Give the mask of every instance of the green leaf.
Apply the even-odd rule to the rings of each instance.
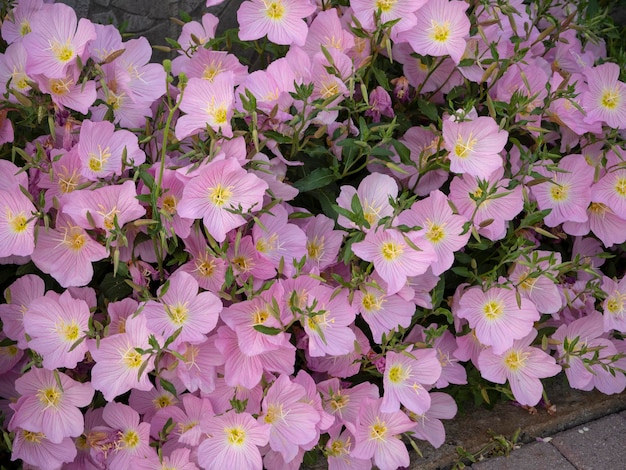
[[[314,170],[308,175],[292,184],[300,191],[305,192],[324,187],[331,183],[335,180],[335,176],[330,168],[319,168]]]
[[[170,393],[175,397],[177,397],[177,392],[173,384],[169,381],[162,378],[160,378],[160,384],[163,389]]]
[[[426,100],[420,98],[417,103],[420,111],[429,119],[436,122],[439,120],[439,117],[436,106],[432,103]]]
[[[268,335],[273,336],[277,335],[283,331],[279,328],[269,327],[262,325],[254,325],[253,328],[261,333]]]

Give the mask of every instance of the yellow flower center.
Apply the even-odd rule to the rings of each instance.
[[[612,110],[619,106],[621,100],[621,96],[617,87],[610,89],[604,89],[600,99],[601,106],[609,110]]]
[[[96,212],[103,217],[103,225],[106,230],[111,230],[115,228],[115,219],[116,215],[120,213],[116,206],[107,212],[105,207],[99,204],[100,211]]]
[[[80,326],[73,320],[69,323],[63,323],[58,330],[63,339],[67,342],[73,343],[79,338],[80,334]]]
[[[195,262],[196,271],[199,272],[202,277],[208,278],[212,277],[215,271],[215,267],[216,265],[214,260],[210,260],[203,258],[197,258]]]
[[[282,405],[275,405],[271,404],[273,405],[269,405],[264,419],[265,423],[272,424],[278,420],[283,418],[283,414]]]
[[[383,243],[381,247],[381,253],[383,257],[386,261],[392,261],[396,259],[401,256],[404,250],[403,246],[397,243],[392,241],[388,241]]]
[[[211,62],[209,65],[205,66],[202,76],[202,78],[210,82],[213,82],[214,78],[223,70],[220,63],[216,64],[215,62]]]
[[[567,200],[569,196],[569,184],[563,184],[562,185],[556,184],[552,184],[550,190],[550,195],[553,201],[557,202],[561,202]]]
[[[457,157],[462,159],[469,157],[474,148],[477,143],[477,139],[473,138],[471,133],[465,142],[461,136],[459,136],[455,144],[454,151]]]
[[[349,453],[348,447],[342,440],[337,439],[332,442],[330,447],[326,451],[328,455],[334,457],[338,457]]]
[[[255,245],[257,250],[262,253],[266,253],[274,251],[278,249],[278,235],[275,233],[267,237],[262,237],[258,239]]]
[[[339,93],[339,86],[337,82],[333,80],[322,81],[320,92],[321,97],[325,99],[335,96]]]
[[[57,407],[61,399],[62,393],[58,388],[54,387],[47,387],[49,388],[42,389],[38,391],[37,396],[40,402],[44,407],[45,410],[51,407]]]
[[[169,395],[161,395],[152,401],[156,409],[164,408],[173,404],[173,401]]]
[[[121,438],[121,441],[126,448],[133,448],[138,446],[140,442],[140,436],[136,431],[132,430],[128,430],[124,432]]]
[[[65,80],[61,79],[51,79],[49,83],[52,94],[62,96],[67,94],[70,92],[70,88],[73,84],[73,80],[69,79]]]
[[[266,14],[268,18],[274,21],[280,21],[285,14],[285,8],[283,4],[282,0],[275,1],[269,2],[266,0],[264,0]]]
[[[23,36],[24,36],[32,31],[29,23],[28,20],[25,19],[21,22],[20,27],[20,35]]]
[[[51,46],[51,50],[58,61],[64,63],[68,62],[74,55],[74,51],[71,44],[69,40],[64,44],[56,42]]]
[[[130,349],[122,356],[122,360],[128,369],[133,369],[139,368],[142,364],[142,355],[134,349]]]
[[[439,23],[431,19],[430,37],[433,41],[441,43],[445,42],[449,39],[451,31],[450,28],[450,23],[447,21],[443,23]]]
[[[621,197],[626,197],[626,177],[620,177],[622,178],[617,178],[614,188],[616,193]]]
[[[324,237],[319,237],[315,236],[313,240],[308,240],[306,245],[308,257],[316,261],[320,260],[324,252]]]
[[[387,431],[387,427],[384,423],[379,420],[381,419],[377,417],[376,422],[369,426],[369,436],[371,440],[376,440],[383,441],[386,439]]]
[[[491,320],[495,320],[501,317],[504,313],[504,305],[501,301],[491,300],[484,304],[483,309],[483,313],[486,319]]]
[[[604,215],[608,209],[608,208],[605,204],[596,202],[592,202],[590,206],[589,207],[589,211],[592,213],[601,217],[604,217]]]
[[[28,220],[23,212],[19,213],[20,214],[15,215],[8,209],[6,217],[9,227],[13,232],[18,234],[24,232],[27,228],[28,224]]]
[[[389,369],[388,377],[391,382],[396,385],[401,384],[408,378],[410,371],[400,364],[396,364]]]
[[[224,107],[220,107],[215,110],[213,114],[214,120],[216,124],[223,124],[227,122],[227,109]]]
[[[79,177],[77,169],[73,169],[72,173],[70,174],[67,168],[63,167],[63,173],[60,173],[58,179],[58,184],[60,189],[62,193],[70,193],[75,189],[78,184]]]
[[[38,444],[42,442],[40,441],[45,438],[45,434],[44,434],[40,432],[34,432],[23,430],[22,431],[23,439],[29,442]]]
[[[77,226],[72,227],[64,227],[64,234],[62,242],[66,247],[74,251],[80,251],[84,246],[87,241],[87,236],[81,228]]]
[[[178,303],[175,305],[165,305],[165,309],[170,319],[175,325],[180,326],[184,324],[187,320],[189,311],[187,307],[187,303],[184,304]]]
[[[252,321],[253,319],[253,325],[260,325],[265,323],[266,322],[270,315],[268,311],[266,310],[256,309],[253,314]]]
[[[99,143],[97,152],[91,152],[88,154],[89,158],[88,162],[88,166],[90,170],[96,173],[101,172],[104,166],[108,160],[111,156],[110,147],[103,148]]]
[[[425,236],[431,243],[436,244],[440,243],[444,239],[446,235],[444,229],[444,225],[439,225],[432,222],[428,219],[427,224],[428,228]]]
[[[613,315],[618,316],[623,316],[624,312],[624,299],[625,295],[617,294],[607,299],[606,307],[607,311]]]
[[[375,5],[376,5],[377,10],[378,8],[382,13],[386,13],[390,11],[397,2],[397,0],[377,0]]]
[[[368,292],[363,297],[361,302],[364,309],[368,311],[378,311],[382,309],[383,299],[382,295],[380,297]]]
[[[350,399],[348,395],[344,395],[338,392],[332,396],[329,402],[329,405],[333,412],[336,412],[344,408],[349,403]]]
[[[243,256],[234,257],[233,262],[237,267],[240,272],[245,273],[252,269],[252,264],[250,263],[250,259],[242,255]]]
[[[233,194],[232,191],[232,186],[226,187],[219,182],[218,185],[210,189],[209,194],[209,198],[212,204],[220,208],[224,206],[231,198]]]
[[[169,214],[172,215],[176,214],[177,208],[177,198],[173,195],[169,194],[165,196],[164,195],[162,202],[162,210]]]
[[[524,353],[518,350],[514,350],[506,354],[504,358],[504,363],[506,367],[513,371],[517,371],[518,369],[523,368],[528,357],[528,353]]]
[[[245,443],[246,435],[245,430],[240,427],[235,427],[231,428],[225,428],[224,431],[227,437],[227,441],[230,445],[237,446],[241,446]]]

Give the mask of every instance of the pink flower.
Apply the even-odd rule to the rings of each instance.
[[[199,286],[203,289],[216,292],[220,290],[224,282],[226,269],[226,264],[224,260],[215,256],[209,248],[207,241],[200,230],[194,229],[185,239],[185,249],[191,256],[189,261],[181,266],[179,270],[187,272],[195,278]]]
[[[356,442],[350,456],[362,459],[374,459],[374,463],[381,470],[393,470],[399,467],[409,467],[410,460],[407,448],[398,435],[412,429],[416,425],[401,410],[389,413],[380,411],[382,400],[375,400],[365,399],[361,407],[357,421],[355,433]]]
[[[289,374],[293,374],[295,359],[295,347],[286,339],[280,348],[251,356],[244,354],[239,347],[236,333],[227,326],[218,328],[218,336],[214,343],[225,359],[224,370],[224,377],[227,385],[234,387],[238,386],[252,389],[260,382],[264,372],[269,371]]]
[[[351,0],[350,5],[356,18],[365,30],[372,31],[376,29],[377,25],[374,21],[375,14],[379,12],[380,16],[379,24],[381,25],[394,20],[398,20],[391,28],[391,37],[395,40],[399,32],[414,29],[416,22],[415,12],[424,7],[428,0],[406,0],[388,1],[372,0]]]
[[[234,86],[242,82],[244,78],[248,76],[247,67],[241,64],[236,56],[223,51],[217,51],[205,49],[199,49],[182,68],[182,71],[186,73],[189,78],[200,78],[210,82],[213,82],[217,76],[225,73],[232,72]],[[191,23],[186,23],[186,26]]]
[[[78,57],[85,59],[86,46],[88,42],[96,38],[95,28],[89,20],[82,18],[78,21],[74,10],[69,6],[62,4],[54,4],[45,7],[33,16],[31,24],[31,33],[24,37],[24,46],[28,50],[27,69],[28,74],[43,74],[50,78],[64,78],[69,68],[75,64]]]
[[[22,395],[15,406],[16,411],[11,421],[11,425],[34,432],[42,432],[50,442],[58,444],[68,437],[77,437],[83,433],[84,427],[84,419],[80,408],[85,407],[90,404],[94,394],[94,390],[89,383],[80,383],[72,379],[63,373],[55,373],[45,369],[33,368],[17,380],[15,384],[17,392]]]
[[[602,305],[604,313],[603,317],[604,323],[604,331],[609,332],[615,330],[626,333],[626,275],[618,282],[609,278],[604,275],[602,285],[602,290],[608,294]]]
[[[379,391],[377,386],[369,382],[363,382],[349,388],[343,388],[338,378],[334,378],[318,383],[318,389],[322,398],[325,411],[334,416],[336,425],[345,425],[353,434],[357,421],[361,405],[365,399],[374,400],[378,400],[379,396]],[[333,426],[331,430],[337,427]]]
[[[183,410],[177,406],[169,406],[159,409],[151,420],[151,435],[156,438],[167,422],[170,417],[176,426],[172,434],[177,437],[179,443],[194,447],[198,445],[203,437],[203,433],[200,424],[214,414],[210,401],[206,398],[200,398],[187,393],[182,396],[182,400]]]
[[[79,76],[79,71],[75,68],[71,68],[64,76],[57,78],[50,78],[43,75],[36,75],[33,77],[42,92],[49,94],[54,104],[62,109],[67,108],[74,110],[86,115],[97,98],[96,86],[94,80],[89,80],[83,83],[78,82]]]
[[[144,357],[137,349],[150,349],[148,340],[150,333],[146,326],[146,320],[142,314],[127,320],[125,324],[125,332],[113,335],[100,340],[98,345],[93,340],[88,340],[89,350],[96,363],[92,370],[92,384],[95,389],[101,391],[107,401],[113,401],[115,397],[128,391],[133,388],[146,391],[151,390],[153,386],[149,379],[148,374],[154,367],[154,356]],[[140,375],[137,375],[145,361],[149,362]]]
[[[208,41],[214,38],[219,20],[215,15],[206,12],[201,19],[201,23],[197,21],[191,21],[183,25],[178,41],[184,50],[204,45]],[[221,2],[210,2],[213,4],[217,4]],[[198,42],[195,41],[193,37],[194,35]],[[200,48],[197,53],[204,49]],[[207,7],[210,6],[207,1]]]
[[[372,122],[376,123],[380,122],[381,115],[392,119],[395,115],[392,105],[391,98],[386,90],[380,86],[377,86],[369,95],[369,105],[372,107],[366,111],[364,115],[372,117]]]
[[[553,266],[561,264],[561,253],[541,250],[537,250],[532,253],[515,264],[513,270],[508,278],[517,285],[517,290],[521,296],[532,301],[540,313],[556,313],[562,308],[564,303],[557,286],[552,279],[558,277],[558,272]],[[536,275],[536,271],[543,274]]]
[[[302,229],[295,225],[288,223],[288,212],[281,204],[271,208],[271,213],[262,214],[259,218],[259,222],[252,227],[252,236],[257,250],[261,257],[268,259],[276,269],[282,267],[282,271],[287,277],[294,274],[294,262],[299,262],[307,254],[306,241],[306,236]]]
[[[413,232],[402,233],[392,228],[368,232],[364,241],[352,244],[352,249],[355,255],[364,260],[372,262],[377,273],[388,285],[387,294],[391,295],[400,291],[407,281],[407,277],[423,274],[436,259],[436,255],[431,244],[426,242],[420,235]]]
[[[507,190],[510,180],[503,178],[504,170],[500,168],[483,181],[467,174],[454,177],[450,184],[450,193],[449,197],[461,214],[472,220],[479,234],[493,241],[502,239],[506,236],[508,229],[508,222],[513,219],[522,211],[524,204],[521,185],[516,186],[513,190]]]
[[[0,304],[0,318],[2,321],[3,332],[9,338],[17,342],[17,347],[25,351],[28,347],[24,329],[23,319],[28,307],[33,300],[43,297],[45,290],[45,285],[43,280],[39,276],[32,274],[28,274],[15,280],[4,292],[5,304]]]
[[[26,464],[31,465],[37,468],[60,468],[63,463],[71,463],[76,457],[77,453],[77,449],[73,440],[68,437],[63,439],[61,443],[55,444],[48,440],[44,434],[40,432],[34,432],[19,428],[12,430],[16,432],[12,447],[11,460],[14,461],[20,458]]]
[[[216,326],[219,314],[222,309],[222,303],[216,295],[210,292],[198,293],[199,286],[195,279],[185,271],[178,271],[169,278],[169,285],[166,292],[163,286],[158,290],[159,302],[149,300],[143,310],[148,328],[159,335],[168,338],[181,328],[180,335],[171,343],[174,348],[182,342],[188,342],[196,344],[203,342],[206,338],[206,334]]]
[[[477,285],[466,290],[462,295],[459,302],[458,309],[454,312],[457,317],[468,319],[471,328],[475,330],[476,336],[481,343],[493,347],[494,354],[501,354],[512,346],[514,341],[526,337],[533,329],[533,323],[538,320],[540,316],[534,304],[529,300],[522,298],[519,305],[514,290],[498,287],[491,287],[485,292]]]
[[[306,268],[317,273],[323,270],[336,262],[338,253],[342,243],[345,232],[340,230],[334,230],[335,224],[333,220],[323,214],[319,214],[311,219],[304,229],[307,237],[306,247],[307,251],[307,259]]]
[[[372,230],[376,228],[381,218],[393,215],[393,209],[388,200],[397,198],[398,192],[398,187],[396,181],[390,176],[379,173],[372,173],[364,178],[360,183],[357,190],[352,186],[345,185],[341,187],[341,191],[337,200],[338,206],[348,211],[353,212],[352,201],[355,195],[358,199],[363,212],[363,216],[370,226],[363,231]],[[356,224],[340,213],[337,220],[338,225],[348,228],[357,228]]]
[[[411,411],[417,414],[423,414],[430,406],[431,402],[429,394],[425,385],[432,385],[436,383],[442,373],[442,368],[437,356],[437,351],[433,349],[413,349],[409,347],[400,354],[389,350],[385,356],[385,368],[383,381],[384,387],[384,394],[380,406],[380,410],[386,412],[394,412],[399,410],[401,404]]]
[[[91,190],[76,190],[63,206],[62,211],[71,216],[78,225],[86,229],[93,228],[91,220],[96,228],[100,228],[108,232],[113,231],[116,225],[120,227],[129,222],[139,218],[145,214],[145,210],[136,198],[137,194],[134,182],[129,180],[119,185],[113,185],[105,186]]]
[[[232,72],[226,72],[215,77],[212,82],[198,78],[190,78],[188,83],[182,95],[180,110],[187,114],[178,118],[175,129],[176,138],[180,140],[204,130],[207,126],[227,137],[233,137],[230,121],[234,111],[233,107],[234,93],[234,76]]]
[[[626,219],[626,170],[612,168],[591,187],[591,200],[598,203],[603,203],[615,213],[619,218]]]
[[[74,224],[70,218],[60,213],[54,229],[50,228],[46,230],[41,228],[38,234],[37,244],[31,257],[36,266],[44,272],[49,274],[57,280],[62,287],[83,286],[91,281],[93,274],[92,262],[98,261],[108,256],[108,250],[90,237],[84,229]]]
[[[316,426],[320,419],[319,413],[309,404],[304,401],[306,391],[303,386],[290,381],[287,375],[281,374],[269,388],[262,404],[262,411],[258,419],[259,424],[270,424],[269,444],[271,449],[280,453],[287,463],[295,458],[299,450],[299,446],[307,444],[319,437]]]
[[[328,355],[340,355],[347,354],[353,351],[356,338],[354,332],[348,327],[355,320],[355,309],[348,303],[348,291],[344,288],[338,293],[325,286],[318,286],[309,291],[305,307],[301,311],[301,322],[309,338],[308,349],[309,354],[314,357]]]
[[[434,392],[430,394],[431,400],[431,405],[427,411],[423,414],[412,417],[417,422],[414,431],[414,436],[420,439],[428,441],[433,447],[438,448],[445,442],[445,430],[443,425],[440,420],[443,419],[453,419],[457,412],[457,405],[453,398],[449,395],[439,392]]]
[[[46,295],[32,301],[28,306],[24,319],[24,327],[26,332],[31,338],[28,345],[43,357],[43,366],[47,369],[52,370],[60,367],[75,368],[80,360],[82,361],[87,350],[87,346],[85,342],[75,345],[89,329],[88,325],[90,316],[89,307],[85,301],[73,298],[68,290],[59,295],[50,290]]]
[[[83,176],[90,180],[109,177],[113,175],[121,175],[123,166],[122,156],[126,156],[126,163],[137,166],[145,162],[145,153],[139,149],[137,137],[129,131],[123,130],[115,131],[113,124],[107,121],[97,122],[86,120],[81,124],[78,148],[78,153],[81,163]]]
[[[613,128],[622,129],[626,128],[626,84],[618,80],[620,73],[620,68],[618,64],[610,63],[605,63],[591,68],[587,68],[584,72],[587,79],[589,90],[582,96],[583,108],[586,113],[585,121],[591,123],[601,121]]]
[[[32,31],[31,23],[33,18],[44,6],[43,0],[20,0],[11,11],[11,15],[8,15],[7,19],[2,24],[2,38],[10,44],[20,40]]]
[[[588,221],[587,208],[591,201],[590,189],[594,175],[592,170],[582,155],[569,155],[562,158],[558,164],[559,171],[552,171],[541,165],[537,166],[536,171],[550,179],[546,182],[532,186],[531,191],[537,202],[538,207],[542,210],[551,209],[550,213],[545,216],[544,221],[547,226],[554,227],[565,222],[584,222]]]
[[[269,40],[277,44],[286,45],[294,44],[300,46],[304,45],[306,39],[308,28],[303,20],[317,10],[314,5],[306,0],[253,0],[243,2],[237,12],[237,18],[239,25],[239,38],[243,41],[250,41],[259,39],[266,35]]]
[[[227,468],[235,468],[255,470],[262,470],[262,461],[259,448],[264,446],[269,442],[270,426],[260,424],[248,413],[237,413],[233,410],[222,415],[210,418],[202,424],[203,430],[208,436],[198,447],[198,462],[204,470],[221,470]]]
[[[383,334],[387,334],[394,330],[399,326],[406,328],[410,326],[412,318],[415,312],[415,304],[402,298],[398,294],[386,295],[386,288],[377,289],[364,283],[360,287],[354,294],[353,304],[370,327],[374,341],[380,344]],[[378,281],[379,284],[385,281]]]
[[[183,197],[178,206],[179,216],[193,219],[202,218],[209,233],[219,242],[224,242],[227,232],[242,225],[246,222],[242,215],[230,211],[235,210],[241,210],[244,214],[256,206],[260,209],[263,203],[263,196],[268,186],[265,182],[256,176],[245,171],[233,157],[223,160],[213,161],[188,183],[183,192]]]
[[[34,247],[34,237],[35,219],[33,215],[36,211],[35,206],[16,186],[12,191],[0,190],[0,258],[17,255],[18,256],[26,256],[32,254]]]
[[[561,372],[561,366],[557,365],[555,359],[540,349],[529,346],[538,333],[533,328],[528,335],[513,342],[512,346],[497,354],[493,348],[488,348],[479,353],[478,364],[482,377],[494,383],[504,383],[508,381],[516,401],[523,405],[534,406],[541,400],[543,389],[540,379],[553,376]]]
[[[500,130],[498,125],[492,117],[481,116],[471,121],[457,122],[447,118],[443,122],[443,130],[444,146],[449,152],[448,157],[450,161],[450,171],[457,173],[466,173],[470,175],[485,179],[492,173],[503,166],[502,157],[498,154],[503,150],[508,138],[508,131]]]
[[[107,425],[117,432],[114,446],[114,450],[109,453],[106,464],[106,468],[113,470],[126,470],[132,467],[133,459],[147,457],[156,452],[149,446],[149,440],[150,424],[146,422],[140,423],[140,418],[138,413],[129,406],[119,403],[111,401],[104,406],[103,418]]]
[[[421,55],[440,56],[449,55],[455,63],[459,64],[466,47],[466,39],[469,34],[470,22],[465,12],[468,7],[467,2],[442,0],[428,0],[425,5],[414,12],[417,19],[415,26],[402,33],[400,38],[409,42],[414,51]]]
[[[343,28],[336,8],[332,8],[317,13],[310,26],[306,40],[306,42],[302,48],[312,59],[318,53],[322,51],[321,46],[324,46],[327,50],[333,48],[342,51],[349,51],[354,45],[354,36],[348,31]]]
[[[424,237],[433,247],[438,259],[431,266],[433,274],[438,276],[450,268],[454,261],[454,252],[463,248],[466,244],[470,235],[469,231],[464,231],[464,224],[469,221],[463,216],[453,214],[447,198],[440,190],[432,191],[429,197],[415,202],[410,209],[402,212],[398,217],[398,223],[413,227],[417,226],[423,227],[425,231]]]

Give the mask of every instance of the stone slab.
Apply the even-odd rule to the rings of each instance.
[[[508,456],[502,456],[488,459],[472,465],[470,469],[477,470],[536,470],[542,468],[564,470],[577,470],[554,446],[547,442],[535,442],[530,444],[522,446],[520,449],[512,451]]]
[[[551,442],[565,458],[575,465],[579,470],[600,470],[625,468],[626,462],[626,420],[617,414],[606,417],[560,433],[554,436]]]

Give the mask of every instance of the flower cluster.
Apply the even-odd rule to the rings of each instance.
[[[623,248],[626,238],[626,88],[606,46],[574,2],[468,2],[460,0],[244,1],[236,14],[240,28],[217,35],[218,19],[207,13],[199,23],[186,17],[180,38],[168,41],[176,59],[151,64],[151,47],[145,38],[124,40],[116,28],[78,18],[70,7],[41,0],[4,1],[0,63],[0,270],[5,302],[0,307],[0,411],[11,460],[46,469],[294,469],[321,453],[331,469],[394,469],[411,463],[404,439],[426,441],[438,448],[446,439],[441,419],[452,419],[467,392],[488,403],[506,396],[529,408],[549,403],[541,380],[563,372],[572,388],[618,394],[626,388],[626,279]]]

